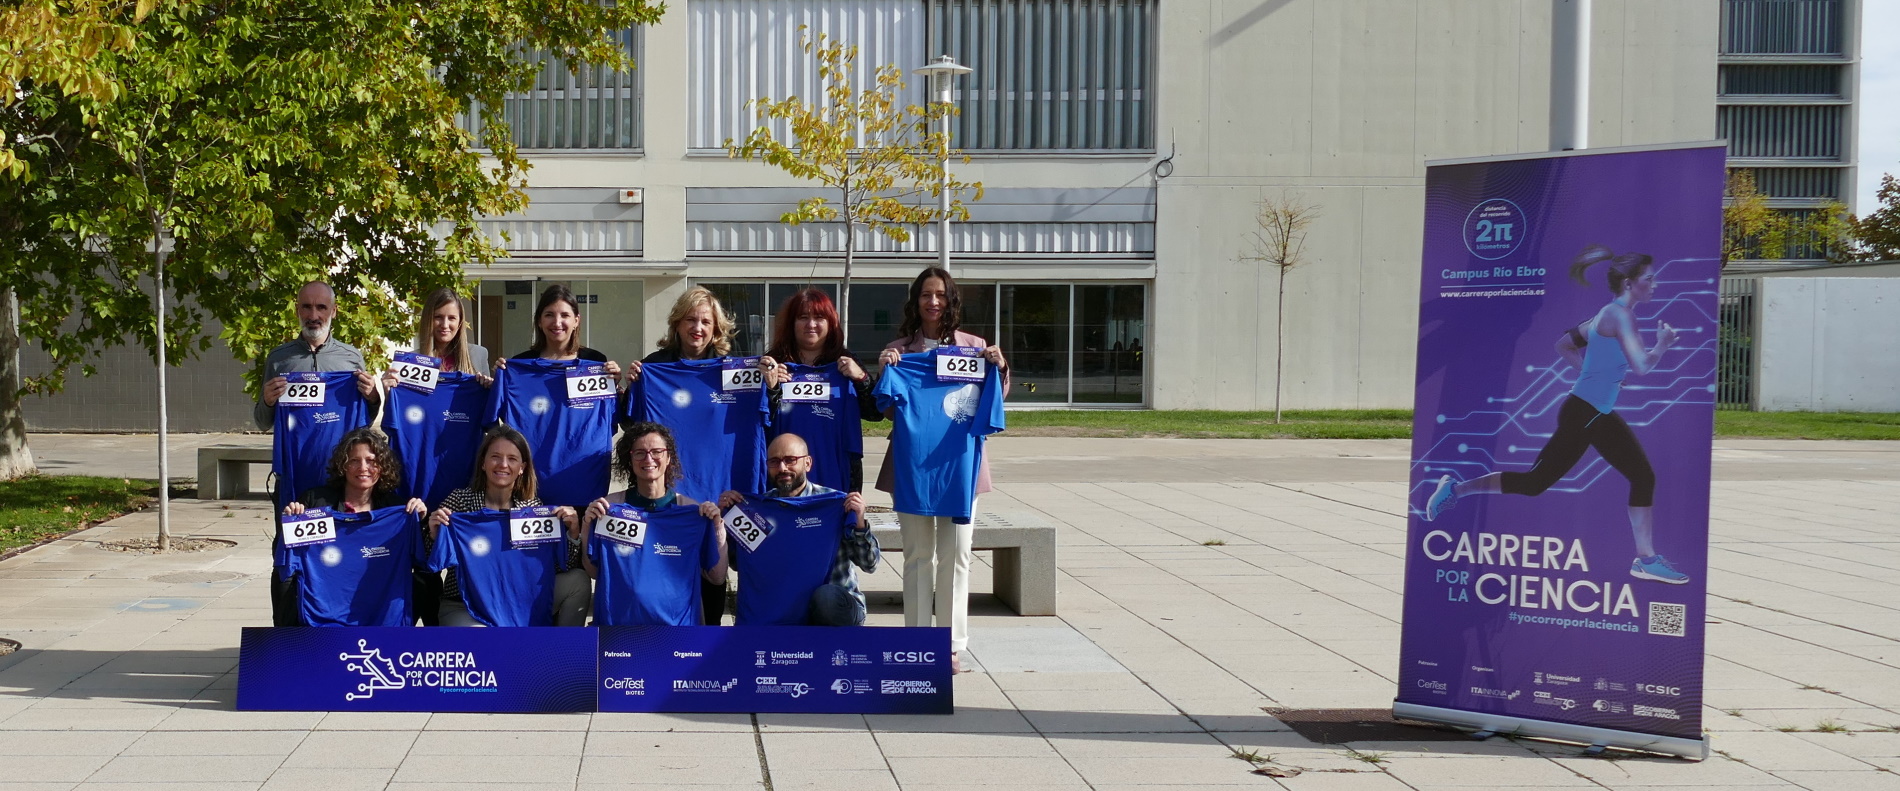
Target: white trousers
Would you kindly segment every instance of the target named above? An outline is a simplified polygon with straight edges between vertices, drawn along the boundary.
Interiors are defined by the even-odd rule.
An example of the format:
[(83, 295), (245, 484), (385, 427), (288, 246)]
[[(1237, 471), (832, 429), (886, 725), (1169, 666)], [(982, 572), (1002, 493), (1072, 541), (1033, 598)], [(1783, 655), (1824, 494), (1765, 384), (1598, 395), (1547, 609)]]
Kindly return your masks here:
[(904, 565), (904, 613), (906, 626), (948, 626), (951, 630), (951, 651), (961, 651), (968, 645), (968, 608), (970, 567), (972, 558), (972, 524), (955, 525), (950, 517), (932, 517), (899, 512), (898, 517), (903, 543)]

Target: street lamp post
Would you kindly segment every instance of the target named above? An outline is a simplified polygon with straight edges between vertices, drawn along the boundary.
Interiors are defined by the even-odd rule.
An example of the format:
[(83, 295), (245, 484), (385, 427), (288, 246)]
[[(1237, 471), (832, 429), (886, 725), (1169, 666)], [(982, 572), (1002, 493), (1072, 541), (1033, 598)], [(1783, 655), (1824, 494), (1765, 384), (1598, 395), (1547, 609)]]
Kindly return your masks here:
[(913, 71), (929, 78), (933, 101), (946, 105), (940, 121), (943, 143), (939, 150), (941, 170), (939, 205), (940, 212), (939, 229), (939, 267), (949, 272), (950, 241), (949, 226), (950, 195), (948, 166), (949, 162), (950, 114), (948, 110), (952, 100), (952, 85), (955, 77), (971, 73), (974, 69), (958, 64), (952, 56), (945, 54), (937, 57), (929, 64)]

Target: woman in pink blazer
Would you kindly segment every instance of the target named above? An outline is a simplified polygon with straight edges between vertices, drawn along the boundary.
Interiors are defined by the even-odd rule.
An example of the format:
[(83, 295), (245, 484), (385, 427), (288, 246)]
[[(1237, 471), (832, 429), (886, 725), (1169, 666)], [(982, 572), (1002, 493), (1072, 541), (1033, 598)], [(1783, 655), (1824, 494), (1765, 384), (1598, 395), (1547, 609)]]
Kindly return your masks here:
[[(972, 557), (972, 524), (954, 524), (951, 518), (897, 513), (904, 544), (905, 625), (951, 627), (952, 668), (960, 673), (960, 652), (967, 646), (969, 569)], [(1003, 392), (1007, 394), (1010, 382), (1007, 362), (1000, 348), (960, 329), (961, 301), (954, 278), (944, 269), (929, 266), (912, 281), (899, 330), (900, 338), (887, 345), (879, 356), (883, 365), (897, 364), (901, 354), (926, 352), (944, 345), (984, 348), (984, 355), (1001, 375)], [(894, 491), (894, 473), (890, 456), (886, 455), (875, 487), (882, 492)], [(986, 457), (981, 462), (975, 490), (977, 496), (992, 489), (989, 467)]]

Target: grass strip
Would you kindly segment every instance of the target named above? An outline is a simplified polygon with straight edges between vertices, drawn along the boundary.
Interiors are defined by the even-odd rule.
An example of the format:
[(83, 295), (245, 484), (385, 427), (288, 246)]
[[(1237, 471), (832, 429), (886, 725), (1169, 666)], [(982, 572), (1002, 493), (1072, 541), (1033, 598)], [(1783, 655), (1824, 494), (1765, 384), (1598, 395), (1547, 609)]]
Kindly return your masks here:
[[(1007, 436), (1139, 438), (1333, 439), (1405, 439), (1411, 437), (1412, 413), (1408, 410), (1300, 410), (1283, 412), (1283, 421), (1275, 424), (1272, 412), (1193, 410), (1041, 410), (1009, 412)], [(1900, 440), (1900, 413), (1837, 413), (1717, 411), (1716, 438), (1731, 439)], [(889, 436), (890, 422), (865, 422), (865, 436)]]
[(155, 481), (106, 477), (33, 475), (10, 481), (0, 481), (0, 557), (17, 548), (33, 545), (145, 507), (155, 501), (158, 494)]

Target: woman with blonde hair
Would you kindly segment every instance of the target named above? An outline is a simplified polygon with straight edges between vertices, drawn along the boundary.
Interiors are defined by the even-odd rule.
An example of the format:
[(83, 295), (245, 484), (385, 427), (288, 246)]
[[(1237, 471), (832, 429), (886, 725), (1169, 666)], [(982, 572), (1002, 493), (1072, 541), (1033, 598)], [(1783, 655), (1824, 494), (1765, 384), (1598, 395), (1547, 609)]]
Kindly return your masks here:
[[(442, 371), (476, 375), (485, 385), (490, 381), (488, 349), (470, 339), (471, 326), (468, 321), (468, 304), (453, 288), (441, 287), (431, 291), (424, 297), (415, 342), (415, 353), (442, 359)], [(395, 388), (398, 383), (393, 368), (383, 373), (384, 388)]]
[(628, 380), (637, 379), (644, 363), (707, 359), (730, 354), (732, 341), (737, 331), (737, 324), (724, 309), (715, 295), (703, 286), (694, 286), (681, 295), (670, 310), (667, 323), (668, 331), (658, 342), (658, 349), (641, 360), (628, 365)]

